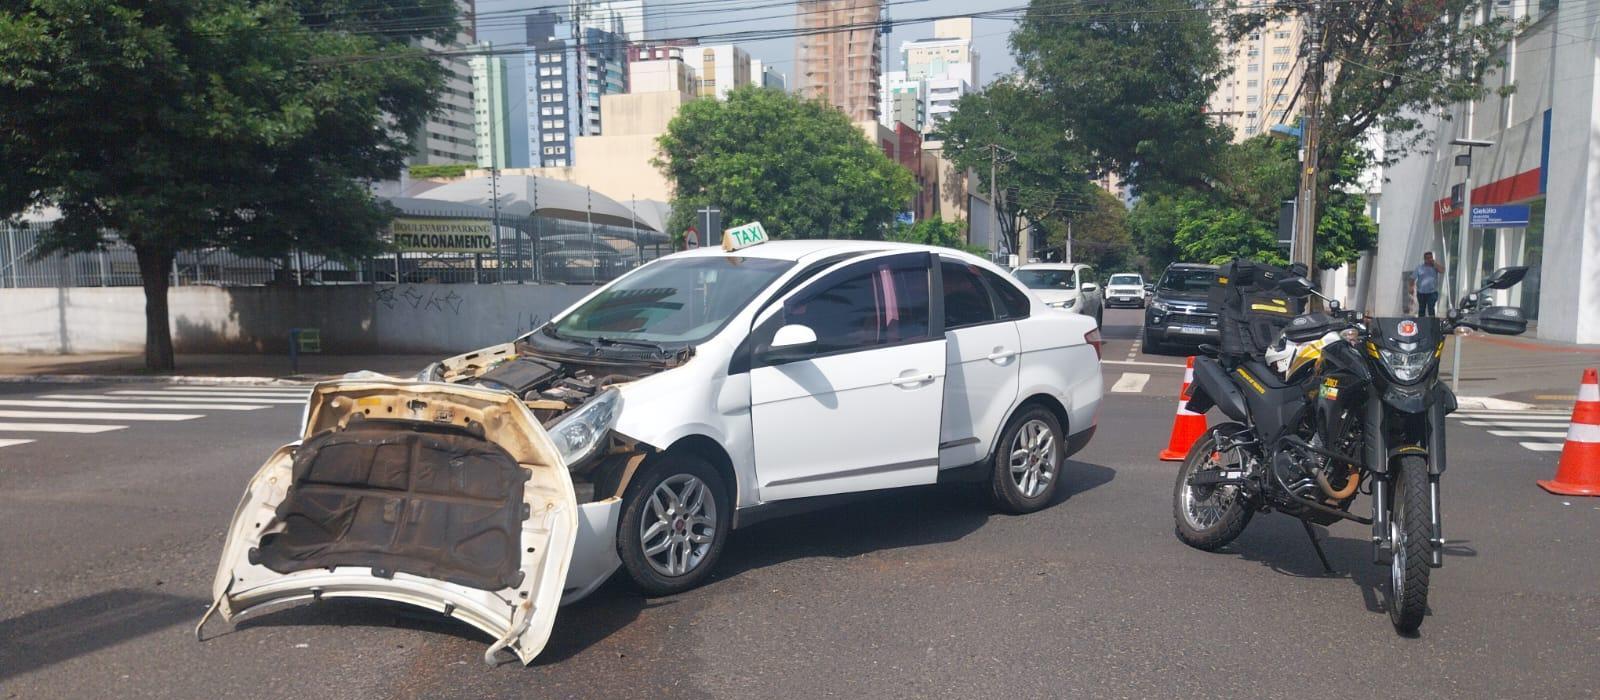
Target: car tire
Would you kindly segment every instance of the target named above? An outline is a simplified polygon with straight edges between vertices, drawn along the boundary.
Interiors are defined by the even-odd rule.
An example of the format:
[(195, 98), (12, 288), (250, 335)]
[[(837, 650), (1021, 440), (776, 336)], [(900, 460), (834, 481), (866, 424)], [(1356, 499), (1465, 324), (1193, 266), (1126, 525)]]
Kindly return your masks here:
[[(647, 596), (671, 595), (695, 588), (707, 578), (719, 558), (731, 529), (733, 502), (728, 484), (709, 462), (693, 454), (667, 453), (641, 471), (625, 490), (617, 534), (617, 550), (624, 569), (636, 587)], [(695, 536), (708, 536), (708, 541), (696, 542)]]
[[(1040, 404), (1023, 406), (1011, 419), (993, 451), (989, 489), (993, 504), (1000, 511), (1012, 514), (1023, 514), (1037, 511), (1048, 505), (1058, 491), (1066, 461), (1064, 432), (1055, 414)], [(1017, 452), (1027, 452), (1015, 465), (1012, 458)]]
[(1164, 349), (1162, 343), (1156, 340), (1148, 330), (1142, 331), (1141, 344), (1144, 352), (1155, 354), (1160, 354)]

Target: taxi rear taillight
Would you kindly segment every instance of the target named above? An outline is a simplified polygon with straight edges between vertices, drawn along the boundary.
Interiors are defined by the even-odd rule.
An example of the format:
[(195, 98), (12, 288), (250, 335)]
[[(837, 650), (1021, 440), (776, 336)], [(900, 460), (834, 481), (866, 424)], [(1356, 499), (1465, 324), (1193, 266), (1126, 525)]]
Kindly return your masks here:
[(1103, 340), (1099, 329), (1095, 328), (1086, 333), (1084, 337), (1086, 342), (1094, 347), (1097, 355), (1097, 359), (1101, 359), (1103, 355), (1102, 349), (1103, 345)]

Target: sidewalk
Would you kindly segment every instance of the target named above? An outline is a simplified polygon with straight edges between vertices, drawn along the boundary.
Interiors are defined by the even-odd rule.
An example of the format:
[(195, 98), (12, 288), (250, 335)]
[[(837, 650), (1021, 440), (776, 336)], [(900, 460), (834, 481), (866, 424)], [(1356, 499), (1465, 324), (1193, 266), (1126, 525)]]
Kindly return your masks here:
[(298, 372), (292, 370), (288, 355), (242, 354), (181, 354), (176, 357), (176, 372), (152, 372), (144, 369), (143, 354), (79, 354), (71, 355), (0, 355), (0, 381), (160, 381), (210, 383), (275, 380), (279, 381), (312, 382), (330, 379), (349, 372), (367, 370), (403, 377), (411, 376), (428, 364), (442, 358), (435, 355), (349, 355), (309, 354), (300, 356)]
[(1518, 336), (1496, 336), (1477, 333), (1447, 340), (1442, 359), (1441, 371), (1447, 382), (1453, 368), (1454, 342), (1462, 340), (1462, 369), (1459, 394), (1466, 396), (1486, 396), (1533, 404), (1542, 408), (1571, 408), (1584, 367), (1600, 367), (1600, 346), (1557, 343)]

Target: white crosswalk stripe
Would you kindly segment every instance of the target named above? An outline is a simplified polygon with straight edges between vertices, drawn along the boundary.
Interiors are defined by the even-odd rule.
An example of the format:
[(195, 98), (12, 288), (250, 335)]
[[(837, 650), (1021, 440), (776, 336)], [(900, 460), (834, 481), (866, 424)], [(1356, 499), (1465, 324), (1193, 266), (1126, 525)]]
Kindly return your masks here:
[(149, 402), (172, 401), (202, 404), (207, 403), (235, 403), (246, 402), (258, 404), (304, 404), (305, 398), (249, 398), (237, 397), (147, 396), (94, 395), (78, 394), (47, 394), (38, 397), (44, 399), (90, 399), (128, 402), (130, 406), (142, 401)]
[(1144, 373), (1125, 372), (1112, 386), (1109, 391), (1116, 393), (1141, 393), (1150, 379), (1151, 375)]
[(248, 387), (176, 385), (156, 388), (107, 388), (85, 392), (60, 392), (0, 399), (0, 430), (0, 448), (23, 445), (71, 434), (89, 435), (123, 430), (132, 425), (197, 420), (211, 412), (230, 411), (256, 411), (282, 405), (302, 405), (309, 395), (308, 388), (299, 386)]
[(1562, 449), (1570, 424), (1571, 411), (1534, 409), (1524, 410), (1498, 410), (1473, 409), (1459, 411), (1449, 416), (1463, 425), (1483, 429), (1492, 436), (1518, 439), (1517, 445), (1536, 452), (1558, 452)]

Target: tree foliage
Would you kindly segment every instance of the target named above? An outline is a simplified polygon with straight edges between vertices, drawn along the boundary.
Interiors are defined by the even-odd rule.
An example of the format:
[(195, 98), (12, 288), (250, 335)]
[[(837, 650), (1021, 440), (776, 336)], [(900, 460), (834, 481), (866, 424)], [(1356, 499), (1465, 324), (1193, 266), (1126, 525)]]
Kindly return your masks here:
[(729, 91), (726, 100), (696, 100), (684, 105), (659, 140), (660, 154), (654, 163), (674, 184), (672, 230), (681, 232), (692, 223), (695, 210), (709, 204), (720, 206), (726, 227), (759, 220), (774, 238), (881, 238), (887, 235), (897, 213), (903, 211), (916, 191), (912, 174), (889, 158), (837, 109), (778, 91), (747, 87)]
[(1094, 176), (1115, 172), (1140, 192), (1171, 186), (1204, 187), (1216, 152), (1231, 135), (1209, 118), (1204, 109), (1224, 72), (1210, 16), (1190, 0), (1033, 0), (1010, 41), (1021, 71), (1046, 99), (1056, 129), (1076, 142)]
[(948, 222), (936, 217), (932, 219), (927, 219), (908, 224), (898, 222), (885, 239), (890, 241), (952, 248), (980, 255), (987, 254), (986, 249), (968, 244), (962, 226), (955, 222)]
[(104, 246), (108, 230), (135, 248), (146, 293), (147, 366), (167, 370), (174, 364), (166, 303), (167, 277), (178, 250), (220, 246), (248, 255), (277, 256), (295, 248), (332, 255), (355, 255), (374, 251), (390, 212), (372, 197), (363, 181), (395, 177), (412, 148), (411, 138), (430, 114), (444, 77), (440, 65), (408, 45), (419, 38), (448, 39), (457, 31), (452, 0), (396, 0), (376, 6), (363, 0), (21, 0), (0, 6), (0, 103), (6, 104), (0, 134), (0, 218), (39, 206), (56, 206), (62, 215), (42, 242), (43, 250), (89, 250)]
[(983, 91), (964, 95), (949, 118), (939, 127), (944, 156), (961, 169), (975, 171), (982, 191), (987, 194), (992, 164), (1001, 190), (1001, 233), (1011, 251), (1017, 250), (1017, 224), (1025, 217), (1033, 222), (1064, 221), (1070, 211), (1089, 197), (1092, 189), (1088, 162), (1063, 127), (1048, 97), (1034, 86), (1016, 80), (1002, 79), (987, 86)]
[[(1122, 201), (1110, 192), (1098, 187), (1090, 187), (1083, 206), (1071, 214), (1072, 262), (1090, 263), (1095, 269), (1105, 272), (1128, 269), (1136, 263), (1127, 210)], [(1047, 232), (1048, 260), (1064, 260), (1068, 230), (1065, 222), (1052, 219), (1043, 224)]]

